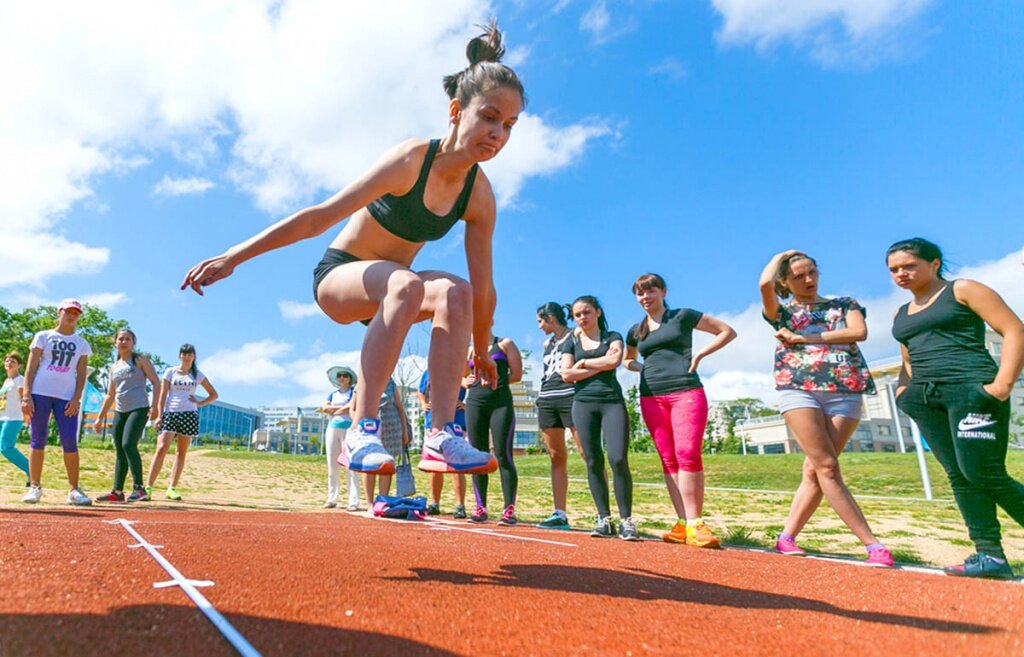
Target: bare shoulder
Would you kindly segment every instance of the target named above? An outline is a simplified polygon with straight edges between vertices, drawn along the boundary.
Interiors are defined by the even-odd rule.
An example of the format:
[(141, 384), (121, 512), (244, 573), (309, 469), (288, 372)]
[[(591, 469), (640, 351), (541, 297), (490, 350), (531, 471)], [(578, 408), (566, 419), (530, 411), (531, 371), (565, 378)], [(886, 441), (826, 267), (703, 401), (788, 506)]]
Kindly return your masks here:
[(962, 303), (988, 295), (995, 294), (991, 288), (977, 281), (969, 279), (958, 279), (952, 282), (952, 290), (955, 299)]
[(492, 184), (482, 168), (479, 167), (473, 186), (464, 219), (471, 222), (493, 222), (496, 215), (496, 205)]

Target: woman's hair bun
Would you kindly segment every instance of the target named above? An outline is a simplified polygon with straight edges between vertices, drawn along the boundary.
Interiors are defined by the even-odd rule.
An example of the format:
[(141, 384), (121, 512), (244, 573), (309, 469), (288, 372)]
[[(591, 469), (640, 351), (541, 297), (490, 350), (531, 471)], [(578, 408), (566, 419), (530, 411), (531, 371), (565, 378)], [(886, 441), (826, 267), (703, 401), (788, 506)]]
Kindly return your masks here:
[(502, 40), (502, 35), (495, 21), (485, 25), (480, 25), (484, 32), (467, 43), (466, 55), (471, 66), (481, 62), (500, 62), (505, 53), (505, 49)]

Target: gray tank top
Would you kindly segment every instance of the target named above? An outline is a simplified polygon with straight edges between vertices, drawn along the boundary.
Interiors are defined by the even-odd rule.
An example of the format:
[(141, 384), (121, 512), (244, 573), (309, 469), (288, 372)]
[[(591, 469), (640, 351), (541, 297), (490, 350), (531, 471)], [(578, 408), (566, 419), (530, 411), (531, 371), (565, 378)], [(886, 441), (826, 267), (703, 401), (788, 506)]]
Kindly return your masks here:
[(111, 380), (115, 387), (115, 401), (114, 410), (122, 413), (150, 406), (149, 400), (146, 389), (146, 378), (140, 367), (118, 360), (111, 368), (110, 372)]

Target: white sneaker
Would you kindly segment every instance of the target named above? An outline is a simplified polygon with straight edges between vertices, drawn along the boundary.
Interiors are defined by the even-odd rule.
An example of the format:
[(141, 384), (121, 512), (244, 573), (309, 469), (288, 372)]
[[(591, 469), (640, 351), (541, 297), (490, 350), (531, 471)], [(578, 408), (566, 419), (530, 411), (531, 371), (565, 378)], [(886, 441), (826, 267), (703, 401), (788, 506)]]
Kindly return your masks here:
[(428, 434), (424, 441), (419, 468), (429, 472), (450, 472), (476, 474), (484, 474), (497, 470), (497, 462), (490, 453), (477, 450), (468, 443), (461, 427), (453, 423), (447, 423), (443, 429)]
[(77, 506), (88, 506), (92, 504), (92, 500), (79, 488), (76, 487), (70, 490), (67, 497), (67, 503)]
[(380, 423), (377, 419), (363, 418), (358, 424), (347, 431), (341, 452), (338, 458), (338, 463), (352, 471), (376, 474), (395, 474), (394, 458), (384, 449), (379, 436)]
[(38, 503), (40, 501), (42, 494), (42, 490), (41, 486), (35, 485), (31, 485), (29, 489), (23, 497), (21, 502), (32, 504)]

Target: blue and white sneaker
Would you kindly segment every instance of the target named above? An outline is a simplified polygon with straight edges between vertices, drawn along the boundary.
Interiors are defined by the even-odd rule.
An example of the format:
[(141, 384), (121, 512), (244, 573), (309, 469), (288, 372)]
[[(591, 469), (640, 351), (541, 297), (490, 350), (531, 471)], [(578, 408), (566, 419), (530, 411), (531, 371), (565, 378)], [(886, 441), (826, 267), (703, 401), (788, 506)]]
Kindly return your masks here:
[(967, 558), (964, 563), (944, 568), (944, 572), (948, 575), (963, 577), (1012, 580), (1015, 576), (1013, 569), (1005, 559), (999, 559), (990, 555), (979, 552)]
[(354, 427), (347, 431), (338, 459), (338, 463), (349, 470), (373, 474), (395, 474), (394, 458), (384, 449), (379, 436), (380, 423), (377, 419), (369, 418), (364, 418)]
[(468, 443), (461, 427), (454, 423), (447, 423), (442, 430), (431, 430), (425, 437), (420, 461), (418, 465), (419, 469), (429, 472), (451, 472), (467, 474), (485, 474), (493, 472), (497, 469), (497, 461), (490, 453), (477, 450)]

